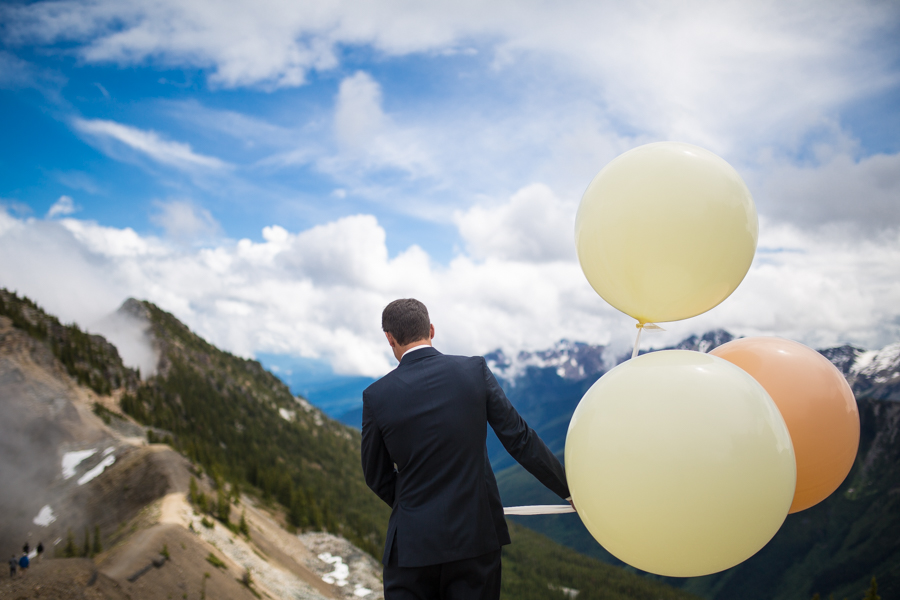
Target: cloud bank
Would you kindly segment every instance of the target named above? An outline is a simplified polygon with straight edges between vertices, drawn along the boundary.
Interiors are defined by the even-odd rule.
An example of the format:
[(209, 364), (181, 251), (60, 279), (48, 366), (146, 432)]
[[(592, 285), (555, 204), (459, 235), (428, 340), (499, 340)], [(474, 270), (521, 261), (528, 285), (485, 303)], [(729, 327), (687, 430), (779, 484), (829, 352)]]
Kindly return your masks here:
[[(278, 226), (266, 227), (259, 243), (246, 239), (193, 249), (134, 232), (70, 218), (54, 220), (20, 219), (0, 211), (0, 254), (20, 259), (0, 263), (0, 284), (38, 299), (47, 310), (91, 328), (129, 296), (148, 299), (174, 314), (214, 344), (246, 357), (262, 352), (326, 359), (341, 373), (380, 376), (394, 365), (380, 328), (380, 311), (396, 297), (417, 297), (428, 305), (437, 330), (436, 345), (446, 353), (481, 354), (501, 346), (508, 351), (545, 348), (562, 338), (625, 348), (633, 341), (633, 321), (605, 304), (588, 285), (574, 256), (568, 223), (572, 209), (543, 184), (525, 187), (502, 204), (461, 213), (456, 219), (470, 251), (441, 266), (416, 245), (390, 257), (385, 231), (373, 215), (357, 214), (294, 233)], [(749, 273), (735, 294), (709, 313), (666, 326), (668, 330), (646, 341), (653, 346), (674, 342), (691, 333), (722, 327), (743, 335), (782, 335), (819, 348), (848, 342), (875, 349), (900, 338), (900, 284), (895, 275), (900, 259), (900, 234), (896, 232), (863, 241), (809, 234), (791, 225), (763, 220), (759, 252)]]

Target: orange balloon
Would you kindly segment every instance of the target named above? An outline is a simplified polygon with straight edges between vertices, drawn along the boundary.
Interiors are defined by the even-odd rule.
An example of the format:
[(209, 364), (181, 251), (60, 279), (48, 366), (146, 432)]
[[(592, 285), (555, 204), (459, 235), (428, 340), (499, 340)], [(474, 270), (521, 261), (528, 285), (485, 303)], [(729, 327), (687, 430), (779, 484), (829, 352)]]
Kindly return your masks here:
[(792, 439), (797, 465), (797, 483), (794, 498), (789, 513), (799, 512), (820, 502), (837, 489), (852, 468), (858, 448), (860, 432), (858, 408), (853, 393), (841, 372), (821, 354), (797, 342), (775, 337), (754, 337), (734, 340), (709, 352), (736, 365), (757, 380), (770, 395), (781, 412)]

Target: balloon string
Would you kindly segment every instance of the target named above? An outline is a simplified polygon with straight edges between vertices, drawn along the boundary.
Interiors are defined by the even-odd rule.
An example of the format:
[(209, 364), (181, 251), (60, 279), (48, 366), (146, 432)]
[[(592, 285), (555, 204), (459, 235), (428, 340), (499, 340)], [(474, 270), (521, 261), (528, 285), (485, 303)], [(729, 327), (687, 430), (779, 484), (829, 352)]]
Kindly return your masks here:
[(577, 511), (569, 504), (564, 505), (540, 505), (528, 506), (504, 507), (504, 515), (526, 516), (573, 513)]
[(638, 356), (639, 352), (640, 342), (642, 331), (646, 329), (648, 330), (665, 331), (662, 327), (653, 323), (645, 323), (639, 322), (635, 325), (638, 331), (634, 345), (632, 359)]

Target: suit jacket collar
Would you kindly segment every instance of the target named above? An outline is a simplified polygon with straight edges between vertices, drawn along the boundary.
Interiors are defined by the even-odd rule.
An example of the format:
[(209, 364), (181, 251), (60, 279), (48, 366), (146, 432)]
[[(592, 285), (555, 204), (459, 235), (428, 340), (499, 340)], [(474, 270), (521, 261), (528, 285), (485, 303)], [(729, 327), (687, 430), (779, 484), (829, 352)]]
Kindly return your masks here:
[(432, 347), (427, 347), (409, 353), (403, 356), (398, 366), (405, 366), (412, 363), (427, 357), (438, 355), (442, 354)]

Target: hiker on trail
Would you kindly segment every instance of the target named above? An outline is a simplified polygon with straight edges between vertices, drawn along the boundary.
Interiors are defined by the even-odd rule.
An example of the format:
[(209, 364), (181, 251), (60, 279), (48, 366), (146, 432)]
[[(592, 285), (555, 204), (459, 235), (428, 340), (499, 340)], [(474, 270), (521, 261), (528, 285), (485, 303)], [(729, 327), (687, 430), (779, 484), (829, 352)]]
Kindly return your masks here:
[(17, 564), (18, 564), (14, 554), (12, 555), (9, 561), (10, 573), (10, 578), (15, 578), (16, 574)]
[(37, 560), (41, 560), (44, 549), (42, 542), (43, 541), (39, 541), (39, 543), (36, 549), (37, 553)]
[(19, 567), (23, 576), (25, 575), (29, 566), (30, 561), (27, 553), (23, 553), (19, 560)]
[(23, 546), (23, 553), (28, 554), (30, 550), (30, 547), (28, 542), (26, 541), (24, 545)]

